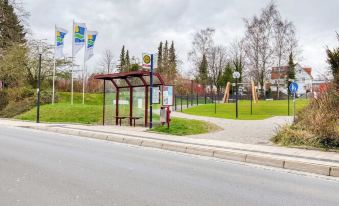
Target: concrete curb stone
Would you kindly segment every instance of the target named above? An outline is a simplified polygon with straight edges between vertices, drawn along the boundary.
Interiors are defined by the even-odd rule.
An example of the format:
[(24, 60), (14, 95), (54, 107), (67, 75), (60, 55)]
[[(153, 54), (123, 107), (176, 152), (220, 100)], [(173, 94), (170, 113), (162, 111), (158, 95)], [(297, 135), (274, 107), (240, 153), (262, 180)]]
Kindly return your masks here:
[(124, 138), (123, 141), (123, 143), (134, 145), (141, 146), (142, 142), (142, 140), (134, 138)]
[(271, 158), (269, 157), (259, 156), (251, 155), (247, 155), (246, 158), (245, 162), (249, 163), (258, 164), (262, 165), (275, 167), (282, 168), (284, 167), (284, 160)]
[(163, 144), (159, 142), (152, 141), (146, 140), (144, 140), (141, 145), (141, 146), (155, 148), (161, 149), (163, 146)]
[(285, 161), (285, 163), (284, 168), (287, 169), (301, 171), (307, 172), (324, 175), (329, 176), (330, 174), (330, 166), (320, 165), (307, 163), (294, 161)]
[(224, 159), (236, 161), (245, 162), (246, 158), (247, 155), (245, 154), (236, 153), (227, 151), (219, 150), (214, 150), (214, 157)]
[(339, 177), (339, 167), (331, 167), (330, 172), (330, 176), (337, 177)]
[(176, 145), (167, 143), (164, 143), (162, 147), (162, 149), (167, 150), (179, 152), (184, 153), (186, 152), (186, 146), (177, 144)]
[(186, 148), (186, 153), (198, 155), (204, 156), (213, 157), (214, 151), (211, 149), (196, 147), (189, 146), (187, 147)]

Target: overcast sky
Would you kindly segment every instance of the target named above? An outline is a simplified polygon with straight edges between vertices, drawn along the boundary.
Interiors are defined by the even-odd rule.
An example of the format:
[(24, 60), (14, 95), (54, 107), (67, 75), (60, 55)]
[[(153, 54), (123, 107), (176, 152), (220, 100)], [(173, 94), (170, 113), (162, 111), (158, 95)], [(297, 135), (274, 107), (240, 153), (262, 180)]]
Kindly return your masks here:
[[(111, 49), (117, 60), (123, 44), (130, 50), (130, 56), (140, 57), (142, 52), (155, 52), (160, 41), (167, 40), (173, 40), (180, 60), (185, 63), (180, 66), (183, 70), (188, 71), (187, 54), (191, 47), (192, 37), (195, 32), (203, 28), (212, 27), (216, 29), (215, 39), (216, 43), (226, 45), (233, 40), (240, 37), (244, 34), (244, 27), (243, 18), (247, 18), (260, 13), (260, 9), (266, 6), (271, 0), (145, 0), (47, 0), (23, 0), (25, 8), (30, 12), (29, 24), (34, 38), (41, 39), (47, 38), (49, 42), (53, 44), (55, 24), (68, 30), (72, 31), (72, 20), (86, 23), (89, 30), (97, 30), (99, 33), (95, 47), (95, 56), (87, 62), (91, 70), (95, 70), (105, 49)], [(339, 0), (279, 0), (275, 1), (282, 16), (295, 23), (297, 34), (302, 51), (302, 58), (301, 65), (311, 67), (319, 73), (323, 73), (327, 68), (325, 52), (326, 44), (332, 47), (337, 46), (335, 31), (339, 31)], [(71, 55), (71, 32), (65, 39), (65, 51), (66, 55)], [(77, 61), (82, 63), (83, 50), (78, 54)]]

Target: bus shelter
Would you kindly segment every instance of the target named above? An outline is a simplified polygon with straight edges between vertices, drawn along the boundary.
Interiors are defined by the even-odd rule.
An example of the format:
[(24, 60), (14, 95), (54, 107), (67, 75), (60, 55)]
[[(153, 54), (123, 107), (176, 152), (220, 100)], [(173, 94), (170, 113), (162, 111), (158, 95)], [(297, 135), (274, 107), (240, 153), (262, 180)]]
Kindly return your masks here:
[[(129, 126), (135, 125), (136, 120), (144, 118), (144, 126), (147, 127), (148, 126), (149, 100), (151, 76), (149, 71), (144, 71), (140, 71), (122, 72), (118, 73), (106, 74), (99, 74), (94, 77), (95, 79), (104, 80), (103, 89), (103, 124), (105, 124), (106, 93), (107, 83), (112, 84), (115, 89), (115, 99), (112, 101), (115, 105), (115, 110), (112, 117), (115, 119), (115, 124), (119, 125), (123, 119), (129, 119)], [(135, 100), (134, 95), (134, 89), (136, 88), (143, 90), (144, 94), (144, 103), (145, 101), (144, 110), (144, 117), (134, 115), (133, 106)], [(124, 100), (129, 107), (129, 112), (122, 114), (119, 111), (119, 106), (121, 106), (121, 102), (122, 90), (128, 92), (129, 98), (128, 100)], [(153, 73), (153, 88), (157, 87), (161, 89), (161, 93), (164, 85), (164, 81), (159, 73)], [(126, 96), (126, 92), (122, 93)]]

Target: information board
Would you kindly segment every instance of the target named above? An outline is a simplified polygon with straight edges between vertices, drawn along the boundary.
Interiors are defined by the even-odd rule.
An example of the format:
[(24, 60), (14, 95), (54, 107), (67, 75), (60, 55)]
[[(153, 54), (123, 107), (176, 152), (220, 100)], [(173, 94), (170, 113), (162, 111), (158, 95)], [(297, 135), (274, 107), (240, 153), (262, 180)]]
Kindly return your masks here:
[(152, 92), (153, 90), (152, 103), (155, 104), (160, 104), (160, 87), (153, 87)]
[(174, 95), (173, 86), (163, 86), (163, 105), (166, 106), (173, 106), (174, 102)]

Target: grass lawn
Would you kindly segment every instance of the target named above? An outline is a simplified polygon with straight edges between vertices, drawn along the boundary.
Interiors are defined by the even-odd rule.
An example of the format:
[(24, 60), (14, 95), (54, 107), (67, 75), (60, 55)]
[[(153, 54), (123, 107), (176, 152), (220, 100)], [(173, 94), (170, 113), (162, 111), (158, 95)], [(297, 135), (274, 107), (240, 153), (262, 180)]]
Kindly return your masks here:
[[(266, 101), (262, 100), (257, 103), (253, 103), (252, 112), (251, 116), (250, 104), (250, 100), (240, 100), (239, 103), (239, 119), (244, 120), (257, 120), (264, 119), (275, 116), (288, 116), (288, 100), (282, 100)], [(201, 105), (183, 110), (183, 113), (202, 116), (214, 117), (230, 119), (236, 119), (236, 115), (235, 113), (236, 107), (236, 103), (231, 103), (227, 104), (216, 104), (216, 114), (215, 111), (215, 105), (211, 104)], [(302, 99), (298, 99), (296, 102), (296, 109), (297, 111), (301, 109), (308, 104), (308, 100)], [(290, 101), (290, 115), (293, 115), (293, 101)]]
[[(58, 103), (53, 104), (42, 105), (40, 109), (40, 121), (43, 122), (66, 123), (96, 124), (102, 124), (102, 94), (85, 94), (85, 103), (87, 104), (82, 105), (82, 93), (74, 93), (74, 105), (70, 105), (70, 93), (58, 93), (59, 98)], [(206, 133), (212, 131), (219, 129), (216, 125), (207, 124), (206, 122), (194, 120), (190, 120), (178, 118), (173, 118), (172, 120), (170, 129), (168, 130), (166, 126), (159, 126), (155, 127), (152, 131), (157, 132), (176, 135), (186, 135)], [(15, 118), (23, 120), (36, 121), (36, 108), (29, 111), (15, 117)], [(159, 121), (159, 115), (153, 114), (153, 121)], [(123, 113), (129, 111), (129, 109), (123, 108), (120, 113)], [(112, 108), (106, 108), (106, 111), (113, 113)], [(129, 105), (123, 105), (120, 107), (126, 107)], [(158, 105), (153, 108), (158, 108)]]
[(170, 123), (170, 128), (168, 129), (167, 125), (162, 126), (158, 126), (152, 129), (151, 130), (151, 131), (169, 134), (181, 136), (199, 134), (211, 132), (219, 130), (220, 128), (215, 125), (206, 122), (195, 120), (191, 120), (180, 118), (172, 118), (171, 125)]

